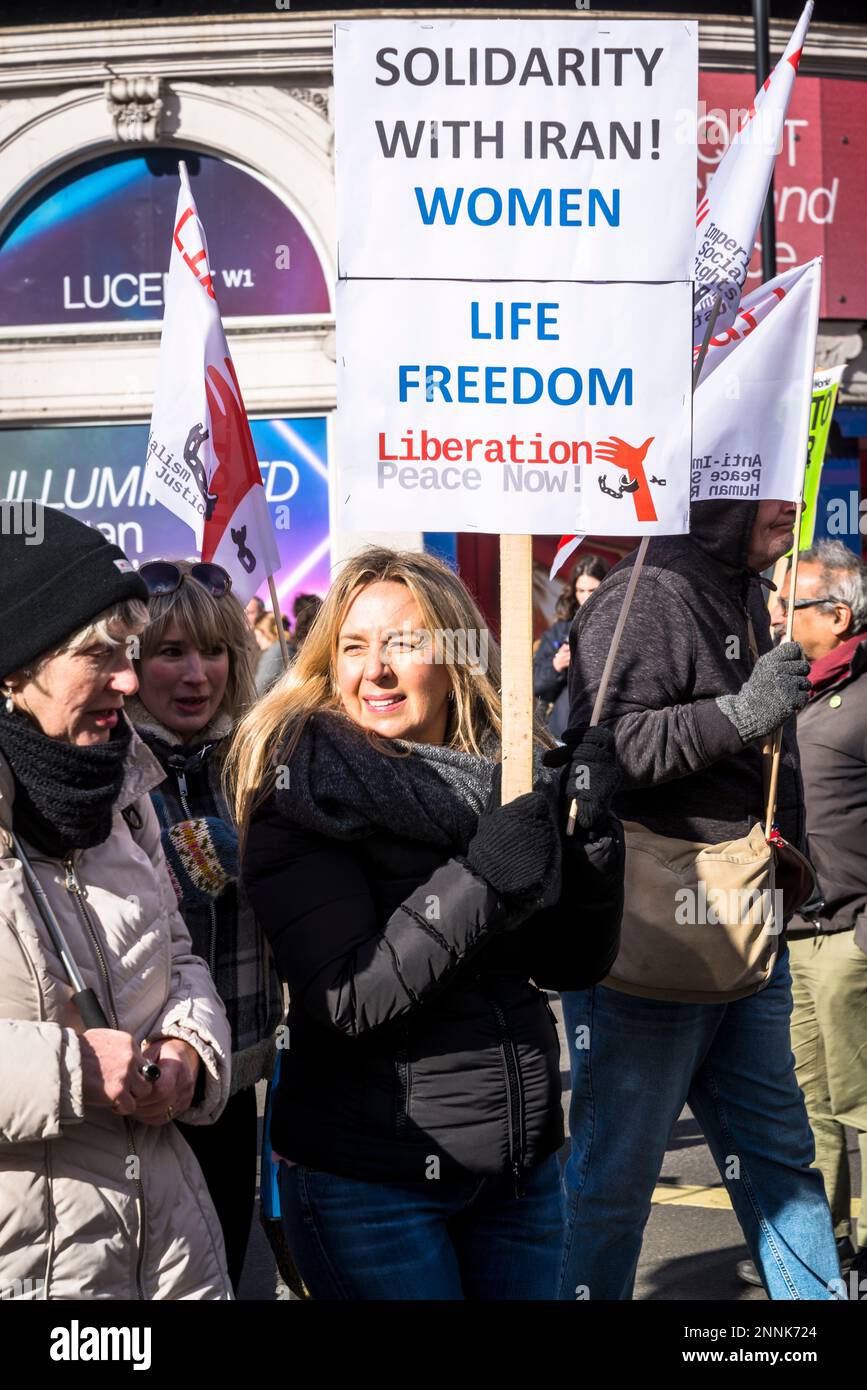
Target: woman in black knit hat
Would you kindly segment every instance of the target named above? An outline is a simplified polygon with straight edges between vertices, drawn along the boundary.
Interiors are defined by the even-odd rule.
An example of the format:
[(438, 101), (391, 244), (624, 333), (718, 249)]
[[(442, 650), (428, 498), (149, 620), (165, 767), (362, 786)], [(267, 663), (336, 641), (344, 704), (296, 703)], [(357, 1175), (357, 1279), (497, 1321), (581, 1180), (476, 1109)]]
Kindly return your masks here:
[[(196, 956), (176, 905), (148, 792), (163, 776), (162, 769), (130, 728), (122, 708), (138, 685), (131, 658), (147, 616), (147, 589), (125, 556), (98, 532), (61, 512), (34, 506), (32, 534), (3, 534), (0, 570), (0, 1135), (0, 1289), (22, 1299), (231, 1299), (221, 1231), (198, 1164), (171, 1120), (207, 1125), (219, 1115), (229, 1097), (231, 1032), (205, 962)], [(84, 991), (90, 991), (109, 1026), (95, 1026)]]

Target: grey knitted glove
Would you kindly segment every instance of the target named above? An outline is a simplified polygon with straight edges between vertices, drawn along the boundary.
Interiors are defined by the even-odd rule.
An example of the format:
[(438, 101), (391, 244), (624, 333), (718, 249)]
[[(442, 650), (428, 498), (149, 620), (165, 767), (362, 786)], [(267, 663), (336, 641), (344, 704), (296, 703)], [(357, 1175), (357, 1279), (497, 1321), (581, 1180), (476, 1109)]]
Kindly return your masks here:
[(735, 726), (745, 745), (765, 736), (780, 727), (788, 718), (806, 705), (811, 687), (807, 678), (810, 668), (799, 644), (793, 641), (784, 643), (759, 657), (748, 679), (737, 694), (719, 696), (715, 702)]

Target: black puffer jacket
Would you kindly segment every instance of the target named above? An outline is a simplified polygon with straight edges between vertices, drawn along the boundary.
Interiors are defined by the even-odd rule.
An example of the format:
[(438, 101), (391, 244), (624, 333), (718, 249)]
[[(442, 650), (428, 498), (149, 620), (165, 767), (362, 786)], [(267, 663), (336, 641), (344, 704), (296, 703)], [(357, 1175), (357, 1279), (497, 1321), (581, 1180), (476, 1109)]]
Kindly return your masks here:
[[(747, 620), (751, 617), (759, 654), (772, 647), (766, 598), (758, 574), (748, 567), (746, 557), (757, 508), (756, 502), (706, 501), (692, 505), (690, 535), (653, 539), (637, 584), (602, 715), (602, 723), (613, 727), (625, 781), (616, 808), (625, 820), (636, 820), (661, 835), (714, 842), (744, 836), (765, 815), (761, 741), (744, 746), (734, 725), (716, 704), (716, 697), (738, 691), (752, 670)], [(570, 636), (570, 725), (587, 724), (635, 556), (618, 563), (575, 617)], [(784, 726), (776, 816), (783, 836), (802, 851), (805, 845), (805, 820), (794, 718)]]
[(373, 1181), (421, 1180), (438, 1170), (441, 1176), (490, 1175), (530, 1168), (557, 1150), (563, 1141), (558, 1035), (544, 989), (582, 988), (604, 977), (617, 952), (622, 901), (622, 834), (613, 820), (600, 835), (577, 835), (564, 850), (563, 889), (559, 903), (506, 932), (515, 909), (462, 861), (436, 846), (380, 830), (349, 843), (296, 827), (271, 799), (251, 823), (244, 861), (244, 882), (290, 992), (289, 1036), (272, 1118), (272, 1146), (286, 1158), (326, 1171)]

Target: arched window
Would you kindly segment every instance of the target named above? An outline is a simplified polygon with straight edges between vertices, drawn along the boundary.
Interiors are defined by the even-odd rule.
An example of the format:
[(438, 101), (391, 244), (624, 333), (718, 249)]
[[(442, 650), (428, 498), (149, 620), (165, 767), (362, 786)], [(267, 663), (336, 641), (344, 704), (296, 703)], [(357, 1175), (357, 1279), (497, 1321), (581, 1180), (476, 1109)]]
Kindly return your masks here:
[(178, 190), (177, 160), (185, 159), (198, 209), (206, 231), (220, 309), (223, 317), (321, 315), (331, 313), (330, 295), (318, 253), (302, 222), (264, 182), (254, 175), (218, 157), (173, 147), (108, 155), (80, 164), (47, 184), (18, 213), (0, 235), (0, 326), (150, 321), (162, 319), (164, 278), (167, 273)]

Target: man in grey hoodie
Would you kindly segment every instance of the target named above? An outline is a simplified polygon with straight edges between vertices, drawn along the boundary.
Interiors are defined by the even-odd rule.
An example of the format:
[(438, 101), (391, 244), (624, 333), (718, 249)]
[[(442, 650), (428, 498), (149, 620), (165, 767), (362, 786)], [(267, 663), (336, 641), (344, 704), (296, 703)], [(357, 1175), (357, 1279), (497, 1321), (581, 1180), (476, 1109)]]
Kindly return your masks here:
[[(793, 1068), (788, 1023), (792, 1001), (786, 946), (764, 991), (729, 1003), (685, 1003), (637, 997), (604, 985), (562, 995), (572, 1070), (571, 1153), (565, 1171), (568, 1220), (561, 1298), (630, 1299), (644, 1230), (671, 1129), (687, 1102), (702, 1127), (770, 1298), (838, 1298), (839, 1264), (821, 1177), (812, 1166), (813, 1142)], [(807, 665), (796, 642), (773, 648), (760, 572), (792, 546), (795, 508), (790, 502), (702, 502), (692, 506), (690, 535), (652, 540), (618, 654), (601, 721), (613, 731), (624, 782), (615, 810), (661, 835), (712, 842), (743, 837), (764, 815), (761, 740), (783, 726), (777, 821), (784, 838), (804, 848), (803, 800), (793, 717), (808, 699)], [(575, 620), (570, 637), (570, 731), (587, 724), (635, 556), (615, 567)]]

